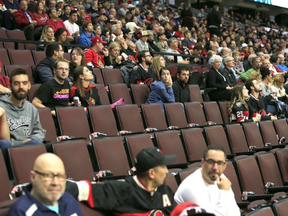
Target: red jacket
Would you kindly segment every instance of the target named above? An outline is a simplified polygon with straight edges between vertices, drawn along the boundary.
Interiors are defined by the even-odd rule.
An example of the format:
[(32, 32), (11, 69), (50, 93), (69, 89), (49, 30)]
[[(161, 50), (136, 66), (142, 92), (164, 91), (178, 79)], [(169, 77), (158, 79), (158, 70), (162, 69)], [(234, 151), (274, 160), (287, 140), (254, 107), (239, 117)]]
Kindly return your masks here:
[(89, 48), (87, 49), (84, 50), (84, 51), (86, 58), (87, 65), (90, 66), (94, 67), (103, 68), (105, 65), (104, 56), (98, 53), (97, 53), (93, 50)]
[[(24, 11), (20, 10), (19, 10), (15, 12), (14, 17), (16, 23), (19, 27), (22, 30), (29, 25), (30, 25), (30, 22), (27, 16)], [(30, 16), (32, 20), (35, 20), (35, 18), (33, 14), (31, 12), (27, 11)]]
[(45, 25), (46, 23), (49, 19), (48, 15), (46, 14), (41, 14), (35, 13), (33, 14), (35, 19), (37, 22), (37, 27), (39, 27)]
[(63, 22), (64, 21), (58, 20), (55, 22), (50, 19), (46, 22), (47, 23), (44, 25), (48, 25), (52, 26), (52, 27), (54, 31), (54, 34), (57, 30), (57, 29), (61, 28), (65, 28), (67, 31), (67, 36), (71, 36), (70, 33), (65, 26)]

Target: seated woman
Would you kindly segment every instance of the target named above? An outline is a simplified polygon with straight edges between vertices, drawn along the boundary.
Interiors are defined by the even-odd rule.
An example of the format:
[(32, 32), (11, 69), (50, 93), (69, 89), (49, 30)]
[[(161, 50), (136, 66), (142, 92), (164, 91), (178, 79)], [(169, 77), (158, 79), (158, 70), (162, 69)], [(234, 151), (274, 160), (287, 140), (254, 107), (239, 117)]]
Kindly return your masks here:
[(122, 58), (119, 54), (120, 50), (120, 47), (118, 43), (116, 42), (111, 42), (108, 47), (108, 49), (109, 55), (104, 57), (105, 65), (106, 66), (112, 66), (114, 68), (120, 68), (122, 64)]
[(174, 103), (175, 101), (174, 93), (173, 93), (171, 73), (169, 69), (170, 68), (163, 67), (165, 68), (161, 68), (159, 74), (160, 78), (159, 81), (154, 81), (151, 85), (151, 91), (148, 97), (146, 104), (160, 103), (159, 104), (161, 105), (163, 112), (164, 110), (164, 103)]
[(227, 82), (226, 78), (222, 75), (220, 71), (221, 61), (221, 57), (217, 55), (213, 55), (209, 60), (212, 66), (208, 74), (207, 81), (207, 88), (217, 88), (209, 93), (210, 100), (217, 101), (223, 100), (230, 101), (231, 99), (231, 95), (233, 87), (230, 87)]
[(166, 63), (166, 62), (163, 56), (161, 55), (158, 56), (154, 57), (152, 61), (152, 63), (150, 67), (157, 75), (158, 79), (160, 78), (160, 74), (159, 76), (161, 68), (164, 68)]
[(279, 100), (286, 103), (287, 105), (288, 103), (288, 95), (286, 93), (285, 89), (283, 85), (285, 83), (285, 79), (282, 74), (278, 74), (274, 76), (272, 80), (272, 85), (271, 87), (273, 92), (276, 92), (276, 96), (278, 99)]
[[(66, 43), (67, 43), (67, 30), (64, 28), (59, 28), (55, 33), (55, 41), (59, 43), (59, 44)], [(68, 48), (67, 46), (63, 46), (62, 44), (62, 47), (65, 53), (68, 53)]]
[[(53, 28), (49, 25), (47, 25), (43, 27), (42, 32), (40, 39), (40, 42), (48, 42), (48, 43), (56, 41), (54, 39), (54, 32)], [(36, 51), (44, 51), (46, 46), (46, 44), (43, 44), (39, 43), (36, 48)]]
[(228, 111), (230, 114), (230, 121), (233, 122), (239, 122), (260, 121), (261, 117), (261, 115), (260, 114), (255, 116), (256, 117), (249, 118), (249, 108), (247, 102), (246, 104), (246, 100), (249, 98), (249, 94), (247, 89), (244, 84), (239, 84), (235, 86), (232, 91), (232, 96), (230, 104), (228, 106)]

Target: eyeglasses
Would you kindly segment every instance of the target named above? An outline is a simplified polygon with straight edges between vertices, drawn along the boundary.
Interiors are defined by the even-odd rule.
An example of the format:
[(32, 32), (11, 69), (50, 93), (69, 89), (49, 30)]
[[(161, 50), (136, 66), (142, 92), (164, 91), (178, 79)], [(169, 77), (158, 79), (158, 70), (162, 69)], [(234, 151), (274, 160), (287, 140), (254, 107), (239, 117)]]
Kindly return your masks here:
[(212, 159), (206, 159), (208, 160), (204, 159), (204, 161), (205, 161), (210, 165), (214, 166), (215, 164), (215, 162), (218, 166), (222, 166), (226, 164), (226, 160), (225, 162), (223, 161), (215, 161)]
[(58, 67), (60, 68), (55, 68), (62, 71), (69, 71), (69, 68)]
[(81, 54), (79, 53), (72, 53), (71, 56), (81, 56)]
[(67, 175), (65, 174), (56, 174), (48, 173), (44, 173), (34, 170), (35, 173), (44, 177), (42, 178), (46, 181), (52, 181), (56, 176), (58, 180), (58, 181), (63, 182), (65, 182), (67, 178)]

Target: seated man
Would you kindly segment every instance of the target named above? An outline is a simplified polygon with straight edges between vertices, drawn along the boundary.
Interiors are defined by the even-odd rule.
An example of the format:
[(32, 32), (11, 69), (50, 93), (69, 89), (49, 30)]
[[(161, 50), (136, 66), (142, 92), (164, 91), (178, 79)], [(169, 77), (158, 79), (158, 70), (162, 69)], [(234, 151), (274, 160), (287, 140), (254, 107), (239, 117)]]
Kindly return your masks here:
[(180, 185), (178, 189), (175, 194), (174, 199), (178, 204), (190, 201), (197, 203), (200, 207), (205, 209), (208, 213), (213, 213), (219, 216), (240, 216), (240, 211), (235, 200), (234, 194), (231, 188), (231, 182), (226, 177), (223, 173), (226, 168), (226, 155), (223, 147), (218, 145), (209, 145), (205, 151), (201, 163), (202, 167), (197, 170), (185, 179)]
[[(6, 140), (0, 141), (0, 149), (4, 150), (11, 146), (27, 144), (42, 144), (45, 137), (45, 131), (40, 124), (38, 111), (30, 102), (25, 100), (31, 85), (26, 71), (22, 69), (16, 69), (11, 73), (10, 80), (11, 96), (4, 96), (0, 97), (0, 105), (6, 112), (7, 120), (10, 132), (10, 140), (7, 133), (7, 137), (1, 137)], [(3, 129), (2, 125), (5, 121), (1, 121), (1, 129)], [(2, 114), (2, 118), (4, 118), (5, 114)], [(6, 150), (3, 151), (4, 155)]]
[(7, 215), (7, 216), (46, 215), (60, 215), (81, 216), (83, 215), (77, 202), (74, 197), (70, 194), (65, 192), (65, 184), (67, 176), (65, 172), (64, 164), (60, 158), (54, 154), (50, 153), (44, 153), (37, 157), (34, 164), (33, 170), (30, 171), (30, 177), (31, 183), (23, 188), (25, 194), (22, 195), (11, 208)]
[(179, 66), (177, 70), (177, 81), (176, 79), (173, 83), (173, 89), (175, 100), (175, 102), (182, 102), (180, 103), (190, 102), (190, 94), (189, 87), (187, 84), (189, 80), (189, 70), (187, 66)]
[[(168, 39), (168, 45), (169, 47), (166, 52), (168, 53), (181, 54), (177, 51), (178, 47), (178, 40), (176, 38), (172, 37)], [(182, 56), (177, 56), (177, 63), (180, 64), (190, 64), (190, 61), (186, 60), (183, 59)], [(167, 55), (166, 57), (170, 62), (174, 62), (174, 55)]]
[[(96, 36), (91, 39), (91, 47), (84, 50), (86, 58), (86, 61), (88, 66), (100, 68), (104, 68), (105, 65), (104, 56), (108, 56), (109, 52), (108, 53), (108, 49), (104, 48), (103, 44), (105, 44), (108, 42), (103, 41), (100, 36)], [(101, 54), (103, 53), (104, 55)]]
[(69, 99), (70, 87), (69, 83), (66, 79), (68, 78), (69, 72), (69, 63), (67, 60), (63, 59), (58, 61), (54, 64), (54, 77), (53, 79), (48, 81), (41, 85), (34, 98), (32, 102), (33, 105), (38, 108), (39, 107), (49, 107), (51, 110), (51, 114), (56, 117), (55, 107), (60, 106), (66, 106), (70, 105), (69, 103)]

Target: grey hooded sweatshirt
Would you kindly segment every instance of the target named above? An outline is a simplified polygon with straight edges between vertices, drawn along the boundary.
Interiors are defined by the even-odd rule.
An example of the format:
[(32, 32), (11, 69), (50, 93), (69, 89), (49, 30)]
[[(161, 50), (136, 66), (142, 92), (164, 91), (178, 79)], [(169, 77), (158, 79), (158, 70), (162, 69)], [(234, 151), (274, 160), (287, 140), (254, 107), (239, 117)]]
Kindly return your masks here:
[(19, 107), (12, 102), (8, 96), (0, 96), (0, 107), (3, 107), (5, 109), (10, 132), (11, 141), (13, 146), (22, 144), (22, 141), (26, 139), (35, 139), (40, 141), (44, 140), (46, 132), (42, 127), (40, 123), (39, 118), (38, 110), (28, 101), (24, 100), (22, 107)]

